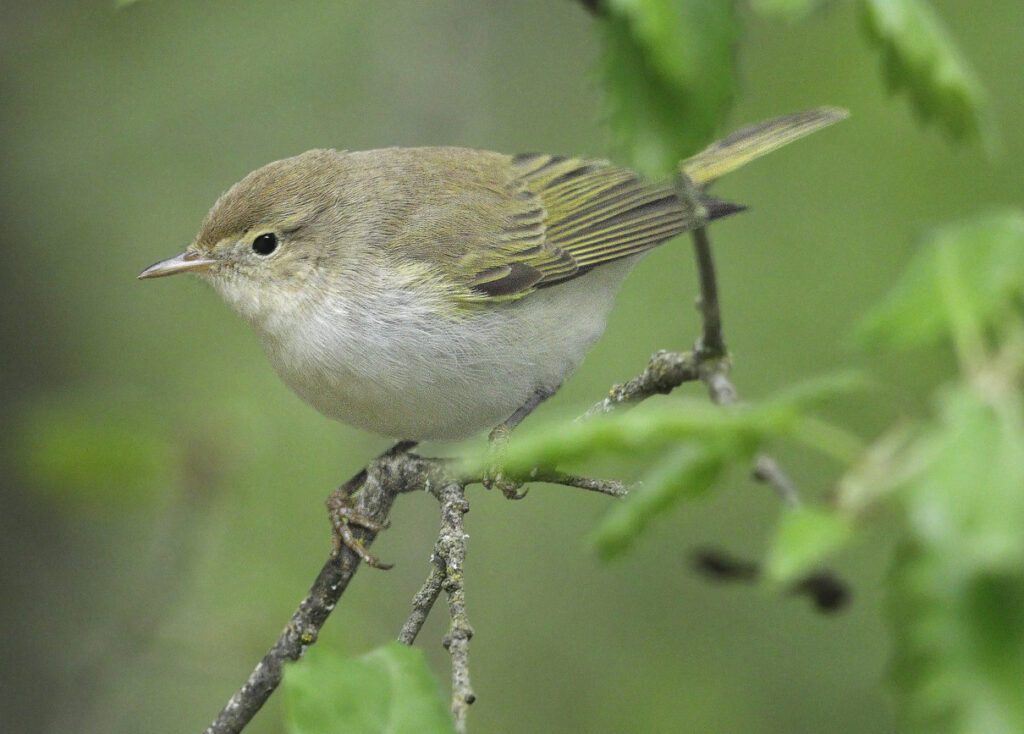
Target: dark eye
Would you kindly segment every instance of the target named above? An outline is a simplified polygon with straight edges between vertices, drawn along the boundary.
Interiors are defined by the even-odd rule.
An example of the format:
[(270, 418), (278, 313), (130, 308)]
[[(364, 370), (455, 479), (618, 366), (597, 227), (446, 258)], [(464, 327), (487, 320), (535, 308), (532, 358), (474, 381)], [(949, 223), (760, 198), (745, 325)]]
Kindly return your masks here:
[(265, 233), (258, 236), (253, 240), (252, 247), (253, 251), (259, 255), (266, 256), (270, 254), (277, 248), (278, 244), (277, 236), (273, 233)]

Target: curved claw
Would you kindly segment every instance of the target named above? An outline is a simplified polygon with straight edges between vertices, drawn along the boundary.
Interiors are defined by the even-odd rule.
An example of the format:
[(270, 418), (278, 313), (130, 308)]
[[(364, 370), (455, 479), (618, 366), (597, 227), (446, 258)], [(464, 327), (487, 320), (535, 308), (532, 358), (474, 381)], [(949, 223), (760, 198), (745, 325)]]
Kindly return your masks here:
[(331, 555), (336, 558), (340, 553), (343, 546), (354, 552), (368, 566), (382, 570), (390, 570), (395, 564), (384, 563), (366, 550), (361, 540), (355, 537), (346, 523), (339, 527), (336, 525), (333, 537), (334, 549)]
[(333, 557), (337, 558), (343, 547), (350, 549), (367, 565), (377, 569), (386, 570), (392, 568), (393, 564), (384, 563), (366, 550), (362, 540), (353, 534), (352, 526), (361, 527), (376, 534), (390, 527), (390, 521), (378, 522), (357, 512), (350, 506), (348, 494), (338, 491), (328, 501), (329, 513), (332, 529)]
[(521, 499), (526, 496), (528, 489), (523, 487), (523, 483), (505, 476), (500, 466), (492, 466), (487, 469), (480, 481), (486, 489), (498, 489), (508, 499), (516, 500)]
[(512, 485), (499, 487), (506, 499), (513, 500), (519, 500), (525, 498), (530, 488), (524, 487), (520, 484), (514, 484)]
[(511, 428), (504, 423), (495, 427), (490, 434), (488, 450), (490, 454), (490, 464), (481, 480), (486, 489), (499, 489), (507, 499), (516, 500), (524, 498), (529, 490), (523, 488), (523, 483), (504, 475), (504, 459)]

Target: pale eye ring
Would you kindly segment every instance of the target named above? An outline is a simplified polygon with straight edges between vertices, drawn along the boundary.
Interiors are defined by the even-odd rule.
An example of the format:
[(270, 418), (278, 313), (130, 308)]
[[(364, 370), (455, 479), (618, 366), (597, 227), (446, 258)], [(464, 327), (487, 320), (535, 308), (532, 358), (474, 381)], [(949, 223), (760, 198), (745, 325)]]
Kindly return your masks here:
[(255, 253), (261, 256), (267, 256), (274, 252), (278, 245), (278, 237), (272, 232), (258, 235), (252, 242), (252, 248)]

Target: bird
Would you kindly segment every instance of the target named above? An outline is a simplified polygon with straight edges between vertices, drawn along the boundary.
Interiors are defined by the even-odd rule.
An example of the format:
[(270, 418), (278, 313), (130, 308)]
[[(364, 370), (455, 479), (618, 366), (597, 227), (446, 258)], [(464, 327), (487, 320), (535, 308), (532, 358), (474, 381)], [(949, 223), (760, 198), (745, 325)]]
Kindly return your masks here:
[(735, 133), (681, 163), (678, 178), (651, 182), (630, 169), (601, 160), (545, 154), (512, 155), (457, 147), (395, 147), (355, 152), (320, 148), (267, 164), (244, 177), (216, 200), (185, 252), (144, 269), (142, 279), (192, 272), (210, 284), (227, 304), (254, 328), (273, 368), (288, 387), (325, 416), (402, 441), (459, 440), (497, 426), (511, 429), (561, 386), (603, 332), (621, 282), (646, 252), (682, 233), (745, 208), (710, 196), (705, 189), (718, 177), (770, 151), (845, 117), (845, 110), (825, 107), (770, 120)]

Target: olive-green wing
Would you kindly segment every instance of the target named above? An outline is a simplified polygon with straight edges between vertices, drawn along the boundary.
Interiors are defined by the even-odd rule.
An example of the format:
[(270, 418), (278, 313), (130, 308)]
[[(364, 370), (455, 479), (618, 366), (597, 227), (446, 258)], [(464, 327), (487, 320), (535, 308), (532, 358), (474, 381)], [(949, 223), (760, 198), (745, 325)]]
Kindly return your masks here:
[[(547, 243), (569, 254), (580, 271), (603, 263), (642, 252), (686, 230), (687, 215), (673, 187), (646, 182), (630, 170), (612, 167), (603, 162), (592, 162), (548, 156), (521, 156), (514, 159), (522, 185), (544, 203)], [(541, 285), (556, 282), (562, 278), (561, 273), (546, 273)]]
[[(689, 216), (671, 185), (647, 182), (629, 170), (611, 166), (604, 162), (529, 153), (508, 159), (512, 174), (508, 189), (508, 215), (493, 237), (465, 251), (456, 267), (464, 276), (465, 300), (516, 299), (538, 288), (560, 283), (601, 264), (645, 251), (691, 228)], [(681, 163), (681, 171), (702, 188), (718, 177), (772, 151), (848, 116), (844, 109), (820, 108), (773, 119), (739, 131)], [(743, 209), (711, 198), (704, 200), (709, 220)]]
[(471, 275), (465, 300), (515, 299), (539, 288), (562, 282), (601, 264), (650, 249), (686, 229), (686, 214), (672, 187), (648, 183), (630, 171), (595, 161), (529, 153), (511, 158), (510, 196), (516, 201), (505, 224), (493, 241), (465, 254), (459, 266)]

